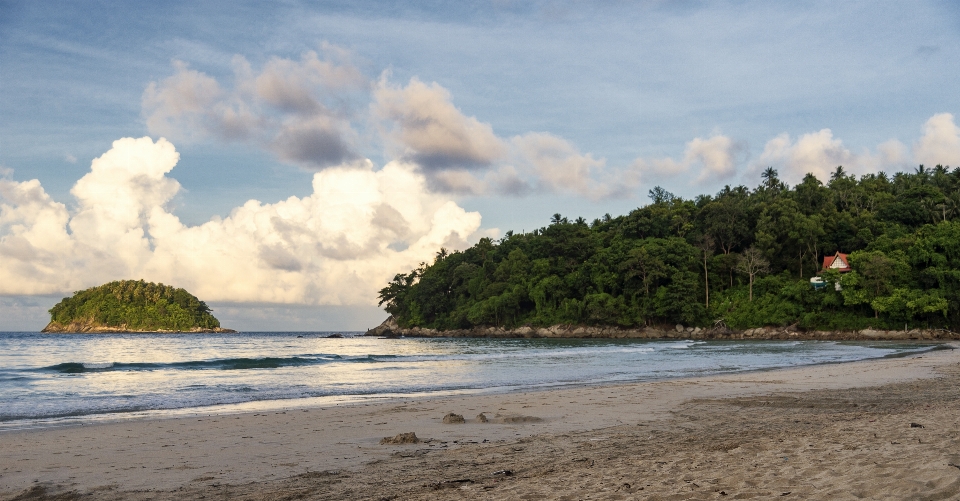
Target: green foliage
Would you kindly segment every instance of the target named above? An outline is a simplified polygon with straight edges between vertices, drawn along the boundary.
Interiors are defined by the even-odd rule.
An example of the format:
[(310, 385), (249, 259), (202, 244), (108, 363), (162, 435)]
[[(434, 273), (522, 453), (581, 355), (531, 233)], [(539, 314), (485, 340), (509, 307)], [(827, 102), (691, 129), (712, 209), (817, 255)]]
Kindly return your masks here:
[(111, 327), (125, 326), (133, 330), (176, 330), (183, 331), (195, 328), (211, 329), (220, 327), (219, 321), (210, 314), (211, 310), (205, 303), (183, 289), (143, 281), (125, 280), (112, 282), (75, 293), (72, 297), (66, 298), (49, 310), (52, 321), (65, 325), (72, 323), (90, 323)]
[[(633, 327), (655, 324), (724, 325), (740, 329), (769, 325), (796, 325), (805, 329), (847, 330), (851, 328), (960, 327), (960, 169), (938, 168), (890, 176), (880, 173), (855, 178), (838, 167), (826, 185), (811, 174), (793, 189), (778, 179), (776, 169), (765, 170), (758, 188), (728, 186), (716, 194), (685, 200), (658, 187), (649, 191), (652, 203), (619, 217), (606, 216), (591, 223), (554, 214), (548, 226), (521, 235), (509, 232), (499, 242), (485, 238), (469, 249), (450, 253), (442, 249), (433, 262), (396, 276), (380, 293), (381, 304), (403, 325), (447, 329), (485, 325), (500, 326), (575, 324)], [(848, 253), (852, 272), (820, 271), (823, 258), (839, 251)], [(815, 291), (808, 279), (820, 273), (827, 285)]]

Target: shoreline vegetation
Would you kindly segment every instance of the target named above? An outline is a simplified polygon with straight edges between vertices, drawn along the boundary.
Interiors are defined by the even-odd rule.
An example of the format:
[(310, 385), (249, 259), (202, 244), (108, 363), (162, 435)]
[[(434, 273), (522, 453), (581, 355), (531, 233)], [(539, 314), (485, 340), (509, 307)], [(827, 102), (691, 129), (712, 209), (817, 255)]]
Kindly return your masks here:
[(548, 226), (523, 233), (508, 232), (497, 241), (485, 238), (464, 251), (439, 250), (433, 262), (397, 276), (379, 292), (380, 303), (397, 324), (388, 330), (401, 335), (587, 337), (672, 337), (672, 326), (682, 325), (685, 337), (723, 338), (954, 339), (960, 323), (960, 170), (938, 165), (931, 170), (922, 165), (913, 172), (867, 174), (858, 178), (838, 167), (825, 185), (810, 173), (793, 188), (780, 181), (774, 168), (764, 170), (762, 184), (754, 189), (727, 186), (715, 195), (700, 195), (689, 201), (655, 186), (649, 193), (652, 203), (622, 216), (571, 220), (556, 213)]
[(76, 292), (73, 296), (64, 299), (50, 309), (51, 321), (41, 332), (46, 333), (235, 333), (235, 330), (220, 328), (220, 322), (211, 314), (211, 310), (203, 301), (181, 288), (137, 280), (122, 280)]

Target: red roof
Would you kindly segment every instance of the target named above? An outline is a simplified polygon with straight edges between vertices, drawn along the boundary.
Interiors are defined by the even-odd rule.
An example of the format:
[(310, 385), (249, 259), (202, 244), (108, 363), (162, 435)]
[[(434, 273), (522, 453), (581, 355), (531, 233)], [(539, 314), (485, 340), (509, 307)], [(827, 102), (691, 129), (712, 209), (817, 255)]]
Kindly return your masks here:
[[(843, 253), (838, 252), (833, 256), (825, 256), (823, 262), (823, 270), (835, 269), (841, 272), (845, 272), (852, 271), (849, 265), (848, 255)], [(840, 262), (835, 263), (838, 258)]]

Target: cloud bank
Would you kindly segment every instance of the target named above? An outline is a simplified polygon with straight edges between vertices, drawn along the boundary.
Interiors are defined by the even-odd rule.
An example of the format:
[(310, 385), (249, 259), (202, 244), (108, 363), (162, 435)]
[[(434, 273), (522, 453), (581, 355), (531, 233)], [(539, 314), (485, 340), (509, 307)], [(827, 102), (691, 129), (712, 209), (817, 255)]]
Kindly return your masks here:
[[(595, 199), (628, 194), (618, 173), (605, 169), (606, 160), (581, 153), (568, 141), (545, 132), (532, 132), (508, 138), (498, 136), (491, 125), (455, 107), (451, 93), (436, 82), (426, 83), (414, 77), (404, 85), (391, 82), (387, 71), (376, 82), (365, 78), (343, 50), (327, 45), (322, 53), (308, 52), (298, 60), (274, 58), (257, 71), (242, 56), (233, 57), (233, 81), (228, 85), (179, 61), (174, 61), (174, 75), (148, 85), (142, 97), (142, 113), (151, 134), (187, 141), (209, 140), (250, 143), (272, 151), (280, 160), (320, 170), (365, 157), (363, 148), (382, 143), (387, 162), (396, 161), (413, 167), (425, 177), (432, 192), (472, 195), (524, 195), (530, 193), (567, 193)], [(365, 99), (370, 103), (366, 107), (356, 105)]]
[(756, 182), (766, 167), (773, 167), (778, 170), (780, 178), (789, 184), (798, 184), (807, 173), (812, 173), (823, 182), (827, 182), (837, 166), (843, 166), (846, 173), (858, 175), (882, 171), (893, 172), (915, 167), (921, 164), (931, 167), (938, 164), (960, 167), (960, 128), (956, 125), (952, 114), (942, 113), (933, 116), (923, 125), (921, 137), (909, 148), (897, 139), (891, 139), (880, 144), (873, 150), (865, 150), (859, 153), (849, 150), (829, 129), (803, 134), (795, 139), (784, 133), (768, 140), (759, 156), (747, 161), (744, 147), (728, 136), (716, 135), (707, 139), (697, 138), (687, 143), (683, 158), (637, 159), (631, 167), (639, 179), (649, 183), (669, 182), (679, 177), (689, 178), (692, 186), (700, 186), (725, 182)]
[(391, 83), (389, 70), (375, 81), (365, 77), (343, 49), (325, 44), (320, 52), (307, 52), (298, 60), (273, 58), (256, 71), (242, 56), (233, 57), (233, 84), (228, 86), (179, 62), (174, 62), (174, 75), (149, 85), (143, 96), (143, 112), (150, 132), (183, 139), (201, 138), (252, 142), (274, 152), (281, 160), (321, 171), (369, 156), (369, 148), (381, 145), (386, 163), (397, 162), (411, 167), (424, 177), (430, 192), (475, 196), (519, 196), (538, 193), (568, 194), (595, 200), (636, 196), (653, 185), (682, 183), (697, 191), (727, 183), (755, 183), (763, 169), (772, 165), (786, 182), (795, 184), (810, 172), (825, 182), (839, 164), (852, 174), (903, 169), (922, 163), (960, 165), (960, 131), (949, 113), (933, 115), (923, 127), (922, 137), (909, 147), (895, 138), (859, 153), (850, 150), (827, 128), (793, 138), (784, 132), (767, 141), (758, 157), (750, 158), (748, 144), (722, 133), (690, 139), (680, 157), (638, 158), (626, 166), (609, 165), (605, 158), (585, 153), (567, 139), (540, 130), (507, 137), (497, 135), (492, 125), (457, 108), (449, 91), (436, 82), (426, 83), (413, 76), (406, 84)]
[(375, 303), (376, 293), (394, 274), (430, 260), (439, 248), (463, 249), (480, 227), (480, 214), (466, 211), (449, 199), (429, 191), (424, 177), (411, 165), (395, 161), (375, 171), (367, 160), (327, 168), (313, 176), (313, 194), (302, 198), (294, 197), (272, 204), (251, 200), (228, 215), (197, 226), (185, 226), (166, 206), (181, 188), (177, 181), (167, 176), (180, 158), (171, 142), (146, 138), (115, 140), (112, 149), (92, 162), (91, 169), (70, 191), (76, 199), (75, 210), (51, 199), (37, 180), (19, 182), (6, 178), (0, 179), (0, 295), (66, 293), (115, 279), (138, 278), (181, 286), (209, 301), (220, 301), (339, 305)]
[(239, 55), (233, 58), (233, 86), (228, 88), (209, 75), (190, 68), (185, 62), (174, 61), (175, 74), (161, 81), (149, 84), (142, 97), (143, 114), (150, 133), (178, 140), (211, 140), (252, 142), (272, 151), (282, 160), (314, 168), (325, 168), (359, 158), (356, 133), (351, 126), (352, 111), (349, 104), (354, 94), (365, 90), (369, 83), (341, 52), (328, 46), (326, 51), (341, 55), (341, 61), (322, 60), (316, 52), (306, 52), (298, 61), (276, 57), (267, 62), (259, 72), (255, 72), (248, 61)]

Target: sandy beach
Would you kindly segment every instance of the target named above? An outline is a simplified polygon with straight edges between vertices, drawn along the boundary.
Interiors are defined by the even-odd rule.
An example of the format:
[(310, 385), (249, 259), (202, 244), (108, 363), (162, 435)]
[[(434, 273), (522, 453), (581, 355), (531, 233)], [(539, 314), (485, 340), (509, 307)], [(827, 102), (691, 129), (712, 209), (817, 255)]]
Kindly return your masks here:
[[(496, 394), (401, 399), (326, 407), (296, 407), (262, 412), (137, 420), (0, 433), (0, 499), (372, 499), (921, 499), (952, 499), (960, 495), (960, 350), (940, 350), (918, 356), (679, 380)], [(418, 443), (381, 443), (383, 438), (413, 432)], [(450, 412), (464, 416), (465, 423), (443, 423)]]

